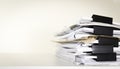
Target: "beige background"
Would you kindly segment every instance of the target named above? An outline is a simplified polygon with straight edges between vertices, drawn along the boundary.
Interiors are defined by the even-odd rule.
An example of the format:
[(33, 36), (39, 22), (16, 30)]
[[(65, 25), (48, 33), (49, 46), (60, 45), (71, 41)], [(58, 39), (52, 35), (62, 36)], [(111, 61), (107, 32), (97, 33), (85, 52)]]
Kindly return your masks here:
[[(120, 1), (118, 0), (0, 0), (0, 65), (25, 65), (60, 65), (59, 63), (54, 56), (56, 48), (57, 47), (55, 43), (51, 42), (51, 41), (54, 37), (55, 34), (65, 28), (68, 27), (73, 24), (79, 23), (80, 18), (83, 17), (91, 17), (93, 13), (94, 14), (97, 14), (102, 15), (109, 16), (114, 18), (114, 22), (120, 22)], [(64, 64), (62, 65), (66, 65), (68, 64)]]

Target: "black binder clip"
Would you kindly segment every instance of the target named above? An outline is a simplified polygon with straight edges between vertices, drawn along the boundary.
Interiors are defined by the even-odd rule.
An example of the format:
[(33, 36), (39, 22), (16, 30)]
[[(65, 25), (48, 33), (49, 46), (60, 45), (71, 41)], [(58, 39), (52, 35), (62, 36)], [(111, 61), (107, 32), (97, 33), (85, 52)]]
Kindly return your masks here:
[[(116, 54), (113, 50), (113, 47), (118, 47), (118, 38), (113, 38), (115, 37), (111, 38), (105, 37), (99, 37), (98, 40), (99, 43), (97, 44), (93, 44), (91, 48), (92, 48), (92, 53), (96, 55), (97, 57), (98, 58), (94, 60), (98, 61), (116, 61)], [(109, 27), (97, 26), (93, 26), (94, 30), (94, 34), (96, 35), (100, 35), (111, 36), (112, 37), (113, 35), (113, 32), (114, 28)], [(109, 17), (102, 16), (98, 15), (93, 15), (92, 18), (93, 18), (93, 22), (99, 22), (103, 23), (112, 24), (113, 18)]]

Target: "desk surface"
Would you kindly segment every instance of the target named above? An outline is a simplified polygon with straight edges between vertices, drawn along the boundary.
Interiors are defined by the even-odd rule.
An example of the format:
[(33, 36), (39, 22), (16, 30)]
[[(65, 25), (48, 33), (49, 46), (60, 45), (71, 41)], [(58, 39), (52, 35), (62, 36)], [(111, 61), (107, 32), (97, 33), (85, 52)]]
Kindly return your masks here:
[(21, 54), (0, 54), (0, 66), (74, 66), (74, 65), (71, 61), (71, 63), (67, 61), (65, 61), (57, 57), (53, 54), (40, 54), (36, 53), (28, 54), (23, 53)]

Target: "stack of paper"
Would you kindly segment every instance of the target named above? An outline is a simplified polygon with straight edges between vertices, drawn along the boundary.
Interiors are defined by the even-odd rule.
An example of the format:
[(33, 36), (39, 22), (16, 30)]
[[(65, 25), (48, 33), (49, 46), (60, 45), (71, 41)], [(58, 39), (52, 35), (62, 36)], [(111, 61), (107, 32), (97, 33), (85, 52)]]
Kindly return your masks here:
[[(57, 52), (56, 53), (57, 56), (63, 59), (74, 62), (75, 63), (77, 63), (81, 65), (120, 65), (120, 55), (119, 57), (120, 51), (120, 47), (116, 48), (114, 48), (114, 52), (118, 53), (117, 54), (117, 61), (112, 61), (106, 62), (108, 61), (103, 62), (99, 62), (95, 60), (96, 58), (96, 56), (95, 55), (91, 55), (91, 54), (85, 52), (90, 52), (92, 51), (91, 46), (92, 44), (97, 43), (98, 43), (97, 37), (115, 38), (118, 38), (120, 41), (120, 25), (111, 24), (107, 24), (99, 22), (94, 22), (93, 23), (92, 18), (86, 18), (88, 19), (84, 18), (86, 19), (81, 19), (79, 24), (77, 24), (73, 25), (66, 30), (56, 35), (57, 40), (54, 41), (58, 43), (59, 43)], [(109, 36), (99, 35), (93, 35), (94, 31), (93, 26), (101, 26), (113, 28), (116, 30), (113, 30), (113, 37)], [(119, 44), (120, 46), (120, 43)]]

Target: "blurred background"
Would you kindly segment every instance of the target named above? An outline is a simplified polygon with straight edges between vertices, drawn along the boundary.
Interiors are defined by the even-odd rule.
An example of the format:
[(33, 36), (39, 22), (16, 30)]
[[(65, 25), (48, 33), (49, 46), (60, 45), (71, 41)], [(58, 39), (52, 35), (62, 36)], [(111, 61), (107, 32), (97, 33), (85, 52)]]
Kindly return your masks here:
[[(94, 14), (102, 15), (106, 16), (113, 17), (113, 21), (116, 22), (120, 23), (120, 0), (0, 0), (0, 66), (6, 66), (31, 65), (37, 65), (41, 66), (46, 65), (44, 66), (51, 65), (60, 65), (58, 60), (55, 58), (56, 46), (56, 45), (53, 41), (52, 43), (52, 39), (54, 39), (54, 35), (67, 27), (68, 27), (71, 25), (79, 23), (80, 18), (83, 17), (91, 17), (93, 13)], [(68, 64), (64, 64), (62, 65), (66, 65)]]

